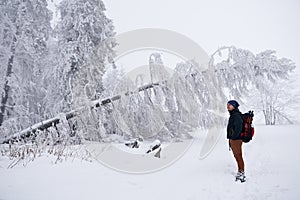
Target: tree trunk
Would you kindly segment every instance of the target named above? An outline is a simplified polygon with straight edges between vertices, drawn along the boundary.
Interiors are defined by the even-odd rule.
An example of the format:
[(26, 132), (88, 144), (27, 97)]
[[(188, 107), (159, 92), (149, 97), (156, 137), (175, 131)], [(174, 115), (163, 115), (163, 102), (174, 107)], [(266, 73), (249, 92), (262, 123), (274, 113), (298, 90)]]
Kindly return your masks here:
[[(6, 144), (15, 142), (34, 136), (39, 132), (37, 131), (42, 131), (50, 127), (56, 127), (56, 124), (60, 123), (60, 118), (58, 117), (54, 117), (54, 118), (46, 120), (42, 122), (35, 124), (30, 127), (12, 135), (8, 138), (7, 138), (3, 141), (0, 143)], [(117, 95), (110, 98), (109, 98), (102, 100), (97, 100), (93, 101), (93, 106), (92, 104), (91, 108), (96, 107), (96, 108), (112, 102), (118, 100), (119, 100), (123, 97), (121, 95)], [(71, 111), (67, 113), (66, 114), (66, 118), (67, 120), (72, 118), (78, 115), (79, 112), (80, 114), (84, 108), (85, 110), (85, 107), (81, 107), (79, 108)], [(147, 84), (138, 88), (137, 91), (140, 92), (149, 89), (153, 88), (160, 85), (159, 83), (150, 83), (152, 84)], [(126, 97), (134, 93), (133, 91), (129, 91), (125, 93)]]
[(276, 116), (275, 109), (273, 105), (270, 105), (271, 120), (271, 125), (275, 125), (276, 120)]
[(276, 123), (276, 114), (277, 114), (275, 109), (274, 106), (270, 105), (271, 106), (266, 106), (266, 109), (263, 110), (263, 112), (265, 120), (265, 124), (268, 125), (275, 125)]
[(6, 108), (6, 105), (9, 97), (10, 87), (9, 83), (9, 79), (12, 73), (12, 70), (14, 61), (17, 38), (14, 35), (11, 47), (11, 55), (8, 61), (7, 69), (6, 74), (4, 87), (3, 91), (5, 92), (2, 95), (1, 103), (0, 108), (0, 126), (2, 125), (4, 120)]
[(267, 110), (263, 110), (263, 112), (265, 120), (265, 124), (268, 125), (270, 124), (268, 112)]

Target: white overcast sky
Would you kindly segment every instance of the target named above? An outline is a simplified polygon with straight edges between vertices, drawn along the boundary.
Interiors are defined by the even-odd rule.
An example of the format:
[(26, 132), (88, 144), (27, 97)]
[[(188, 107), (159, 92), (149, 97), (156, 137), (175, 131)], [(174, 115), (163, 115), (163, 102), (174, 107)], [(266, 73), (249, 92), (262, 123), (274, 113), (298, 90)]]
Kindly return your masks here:
[(161, 28), (175, 31), (185, 35), (196, 42), (209, 54), (213, 53), (217, 48), (226, 45), (233, 45), (240, 48), (248, 49), (255, 53), (268, 49), (277, 50), (277, 57), (286, 57), (292, 59), (296, 64), (298, 73), (300, 66), (300, 1), (296, 0), (250, 0), (248, 1), (236, 0), (156, 0), (103, 0), (106, 6), (106, 15), (113, 20), (116, 32), (119, 33), (141, 28)]

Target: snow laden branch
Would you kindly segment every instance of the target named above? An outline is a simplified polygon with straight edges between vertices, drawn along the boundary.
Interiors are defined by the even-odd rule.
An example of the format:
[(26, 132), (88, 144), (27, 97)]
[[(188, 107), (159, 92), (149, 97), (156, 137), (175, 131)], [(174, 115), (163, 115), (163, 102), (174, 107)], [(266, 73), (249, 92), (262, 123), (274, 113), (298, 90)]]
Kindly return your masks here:
[[(125, 98), (118, 103), (112, 104), (108, 110), (103, 109), (104, 117), (97, 119), (105, 128), (104, 132), (108, 133), (127, 134), (133, 137), (143, 134), (143, 136), (149, 136), (153, 130), (153, 126), (158, 127), (160, 137), (186, 137), (189, 130), (199, 127), (210, 127), (222, 123), (223, 118), (219, 116), (215, 116), (216, 113), (222, 113), (222, 108), (215, 107), (226, 100), (223, 88), (228, 88), (231, 95), (238, 99), (247, 92), (251, 85), (261, 89), (266, 87), (266, 81), (272, 82), (288, 77), (288, 73), (295, 68), (294, 64), (288, 59), (278, 59), (274, 55), (275, 51), (265, 51), (259, 54), (255, 55), (248, 50), (238, 49), (234, 47), (222, 47), (211, 56), (208, 69), (204, 69), (193, 61), (189, 61), (180, 63), (175, 67), (173, 75), (166, 80), (158, 77), (159, 82), (143, 85), (135, 89), (124, 94)], [(3, 143), (7, 143), (17, 141), (31, 136), (35, 137), (38, 131), (42, 131), (50, 127), (55, 127), (60, 121), (60, 117), (55, 117), (32, 126), (4, 140)], [(90, 108), (105, 106), (117, 100), (121, 100), (121, 95), (117, 95), (100, 101), (94, 101), (90, 104)], [(79, 108), (65, 114), (67, 120), (73, 118), (79, 114), (85, 107), (79, 107)], [(163, 67), (162, 59), (154, 59), (149, 64), (153, 69)], [(84, 126), (92, 126), (85, 122)], [(151, 79), (155, 79), (155, 72), (154, 75)], [(144, 91), (143, 95), (138, 93)], [(149, 70), (157, 72), (158, 70)]]
[(268, 85), (272, 84), (281, 79), (288, 79), (290, 73), (294, 70), (296, 66), (290, 59), (284, 58), (278, 59), (275, 55), (276, 52), (272, 50), (267, 50), (257, 54), (256, 55), (249, 51), (250, 50), (239, 49), (233, 46), (228, 47), (222, 47), (212, 54), (209, 64), (211, 66), (215, 66), (216, 75), (220, 83), (220, 86), (230, 89), (230, 94), (235, 98), (239, 98), (244, 95), (248, 93), (249, 89), (253, 88), (252, 86), (257, 89), (267, 91)]
[[(33, 125), (21, 131), (2, 141), (3, 144), (6, 144), (19, 141), (19, 140), (23, 140), (27, 138), (34, 137), (35, 137), (38, 132), (41, 131), (48, 129), (46, 128), (54, 127), (59, 123), (61, 122), (61, 116), (56, 116), (56, 117), (49, 119)], [(121, 95), (117, 95), (103, 100), (97, 100), (93, 101), (90, 108), (96, 108), (107, 104), (117, 100), (121, 99)], [(65, 114), (66, 121), (78, 115), (81, 111), (85, 109), (85, 107), (81, 107), (77, 109), (69, 112)], [(140, 92), (154, 87), (159, 85), (159, 83), (151, 83), (143, 86), (139, 87), (136, 91)], [(127, 96), (134, 93), (133, 91), (125, 92), (125, 96)]]
[[(291, 73), (296, 68), (295, 64), (290, 59), (284, 58), (279, 59), (275, 55), (276, 52), (272, 50), (267, 50), (257, 54), (256, 55), (249, 51), (248, 50), (238, 49), (233, 46), (229, 47), (222, 47), (212, 54), (210, 65), (215, 67), (216, 73), (221, 85), (229, 90), (229, 94), (234, 98), (241, 100), (248, 99), (248, 102), (264, 114), (266, 125), (273, 125), (277, 122), (283, 123), (284, 120), (289, 123), (293, 123), (292, 116), (288, 113), (292, 113), (285, 107), (288, 105), (296, 110), (297, 98), (291, 93), (287, 94), (286, 89), (290, 83), (288, 82), (291, 77)], [(293, 103), (286, 104), (291, 99)]]

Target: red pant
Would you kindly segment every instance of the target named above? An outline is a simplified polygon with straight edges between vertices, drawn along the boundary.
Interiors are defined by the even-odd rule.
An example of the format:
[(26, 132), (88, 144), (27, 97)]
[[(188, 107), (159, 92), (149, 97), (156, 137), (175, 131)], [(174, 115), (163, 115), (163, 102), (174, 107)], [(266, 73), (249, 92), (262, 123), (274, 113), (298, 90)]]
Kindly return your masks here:
[(232, 139), (229, 140), (232, 151), (237, 163), (238, 167), (238, 171), (244, 171), (244, 163), (242, 155), (242, 142), (243, 144), (242, 140), (230, 140)]

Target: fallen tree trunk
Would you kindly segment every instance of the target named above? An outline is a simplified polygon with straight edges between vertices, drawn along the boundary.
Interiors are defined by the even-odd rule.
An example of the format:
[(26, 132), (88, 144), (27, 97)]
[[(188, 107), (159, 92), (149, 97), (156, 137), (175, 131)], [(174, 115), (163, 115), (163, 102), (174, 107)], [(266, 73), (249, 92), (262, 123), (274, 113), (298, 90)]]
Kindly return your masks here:
[[(19, 140), (23, 140), (27, 138), (36, 136), (37, 132), (45, 130), (51, 127), (55, 127), (59, 122), (60, 124), (60, 118), (61, 117), (57, 116), (56, 117), (49, 119), (33, 125), (19, 132), (14, 134), (8, 138), (4, 139), (5, 140), (0, 143), (5, 144), (21, 141)], [(90, 107), (92, 108), (96, 107), (96, 108), (112, 102), (121, 99), (121, 95), (117, 95), (103, 100), (95, 100)], [(85, 107), (81, 107), (77, 109), (76, 109), (65, 114), (67, 120), (72, 118), (78, 115), (82, 109), (86, 108)], [(138, 92), (153, 88), (154, 86), (158, 86), (161, 84), (157, 83), (152, 83), (145, 85), (138, 88), (137, 89)], [(134, 93), (134, 91), (130, 91), (125, 93), (125, 96), (129, 96), (129, 95)]]

